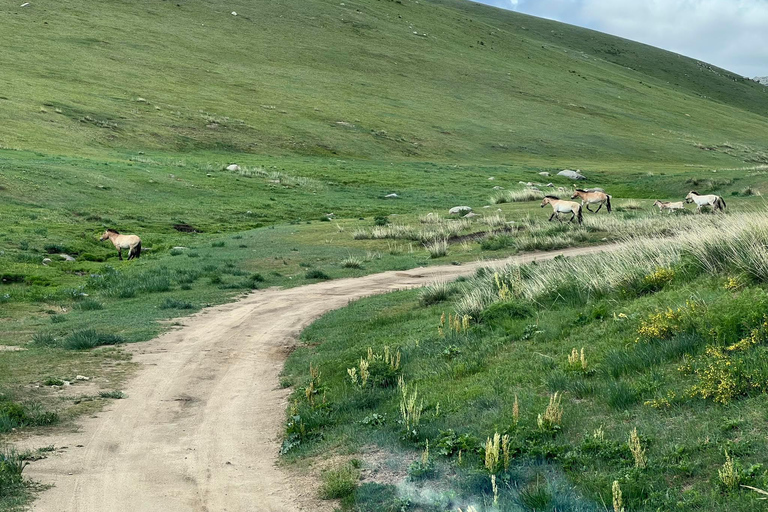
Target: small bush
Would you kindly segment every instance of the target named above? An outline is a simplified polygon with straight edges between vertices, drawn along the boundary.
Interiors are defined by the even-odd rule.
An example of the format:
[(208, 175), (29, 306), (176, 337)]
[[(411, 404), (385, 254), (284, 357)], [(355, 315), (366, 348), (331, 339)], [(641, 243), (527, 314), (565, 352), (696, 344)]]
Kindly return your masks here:
[(67, 349), (72, 350), (85, 350), (104, 345), (115, 345), (124, 341), (121, 336), (109, 333), (105, 333), (90, 329), (84, 329), (71, 334), (63, 341), (62, 346)]
[(309, 269), (305, 274), (305, 279), (310, 279), (327, 280), (332, 278), (320, 269)]
[(56, 244), (48, 244), (44, 245), (44, 250), (49, 254), (55, 254), (64, 253), (65, 251), (64, 247), (62, 245)]
[(50, 317), (52, 323), (62, 323), (66, 321), (67, 320), (65, 315), (61, 314), (55, 314)]
[(374, 225), (377, 226), (385, 226), (390, 223), (389, 222), (388, 218), (384, 216), (376, 216), (374, 219)]
[(515, 246), (515, 240), (511, 236), (507, 235), (495, 235), (493, 236), (489, 236), (483, 239), (480, 245), (482, 250), (494, 251), (503, 249)]
[(223, 241), (216, 241), (218, 242), (213, 242), (211, 245), (211, 247), (216, 248), (220, 248), (225, 246), (225, 242)]
[(176, 256), (180, 255), (184, 253), (184, 250), (180, 249), (172, 248), (169, 252), (171, 256)]
[(86, 298), (75, 304), (74, 309), (84, 311), (88, 311), (101, 310), (104, 308), (103, 304), (95, 300), (90, 298)]
[(52, 346), (56, 345), (56, 341), (52, 333), (46, 332), (40, 332), (33, 334), (32, 341), (33, 344), (39, 346)]
[(0, 505), (4, 502), (4, 498), (9, 498), (22, 495), (24, 494), (24, 484), (22, 474), (27, 464), (20, 455), (13, 448), (0, 451)]
[(64, 381), (58, 378), (52, 377), (47, 377), (42, 383), (46, 386), (62, 386), (64, 385)]
[(196, 252), (188, 252), (187, 255), (190, 258), (198, 258), (199, 256), (200, 255)]
[(359, 471), (350, 464), (348, 464), (339, 468), (326, 471), (322, 476), (322, 483), (320, 489), (320, 497), (327, 500), (334, 499), (341, 499), (351, 495), (355, 492), (360, 475)]
[(170, 298), (165, 298), (160, 305), (160, 309), (194, 309), (194, 305), (188, 301), (184, 301)]
[(56, 412), (44, 410), (38, 403), (23, 404), (11, 401), (0, 401), (0, 433), (9, 432), (13, 429), (32, 426), (43, 426), (52, 424), (58, 421), (59, 418)]

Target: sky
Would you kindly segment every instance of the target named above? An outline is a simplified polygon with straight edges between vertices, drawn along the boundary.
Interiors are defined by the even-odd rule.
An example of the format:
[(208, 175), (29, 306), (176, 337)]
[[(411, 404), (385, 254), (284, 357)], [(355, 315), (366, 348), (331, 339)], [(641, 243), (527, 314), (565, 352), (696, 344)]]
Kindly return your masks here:
[(747, 77), (768, 76), (768, 0), (474, 0), (482, 3), (597, 30), (648, 44), (698, 59)]

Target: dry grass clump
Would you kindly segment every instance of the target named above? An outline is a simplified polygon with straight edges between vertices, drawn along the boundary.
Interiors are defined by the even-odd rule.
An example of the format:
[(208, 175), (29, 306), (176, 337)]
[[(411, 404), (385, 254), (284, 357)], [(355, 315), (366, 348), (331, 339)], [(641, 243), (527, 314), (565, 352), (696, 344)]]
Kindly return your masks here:
[[(679, 263), (683, 254), (689, 255), (704, 271), (715, 274), (731, 268), (750, 275), (760, 281), (768, 281), (768, 251), (764, 250), (768, 243), (768, 212), (724, 216), (697, 216), (698, 223), (672, 219), (669, 223), (677, 233), (673, 238), (653, 236), (627, 238), (609, 252), (576, 258), (559, 259), (533, 265), (510, 264), (498, 271), (498, 278), (491, 271), (464, 283), (462, 295), (456, 305), (456, 312), (476, 317), (492, 303), (515, 298), (534, 301), (553, 293), (583, 299), (607, 294), (628, 284), (642, 279), (661, 268), (668, 269)], [(502, 288), (506, 291), (506, 297), (499, 296)]]
[(425, 246), (431, 258), (436, 258), (446, 256), (448, 253), (448, 247), (449, 245), (447, 239), (440, 240), (435, 240), (431, 242), (426, 243)]
[(526, 189), (512, 190), (501, 190), (496, 192), (490, 196), (489, 201), (492, 204), (498, 204), (516, 202), (535, 201), (543, 198), (546, 195), (541, 191), (534, 188), (524, 188)]

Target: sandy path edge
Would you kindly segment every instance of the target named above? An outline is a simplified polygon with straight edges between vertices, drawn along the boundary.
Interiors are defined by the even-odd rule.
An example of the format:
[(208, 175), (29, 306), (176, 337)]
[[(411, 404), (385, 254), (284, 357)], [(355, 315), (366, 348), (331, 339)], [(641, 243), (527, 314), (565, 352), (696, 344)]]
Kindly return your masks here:
[(33, 503), (32, 510), (49, 512), (188, 511), (250, 511), (281, 512), (330, 510), (329, 503), (317, 501), (311, 486), (305, 485), (277, 465), (284, 415), (290, 390), (279, 388), (279, 373), (301, 330), (325, 313), (366, 296), (425, 285), (437, 279), (452, 279), (473, 273), (478, 267), (588, 254), (610, 250), (609, 245), (518, 255), (506, 259), (387, 272), (355, 278), (333, 280), (290, 289), (257, 290), (239, 301), (204, 310), (183, 320), (184, 327), (128, 348), (141, 367), (124, 388), (127, 398), (115, 401), (95, 417), (80, 419), (78, 432), (44, 436), (32, 436), (19, 443), (29, 448), (53, 444), (70, 448), (30, 465), (24, 475), (51, 487)]

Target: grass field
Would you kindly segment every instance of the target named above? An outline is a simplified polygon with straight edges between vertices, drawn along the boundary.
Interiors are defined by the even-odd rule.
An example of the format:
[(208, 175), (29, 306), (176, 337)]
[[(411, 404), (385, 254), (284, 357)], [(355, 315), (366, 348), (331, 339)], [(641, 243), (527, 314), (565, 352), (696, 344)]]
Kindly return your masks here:
[[(768, 190), (768, 89), (727, 71), (682, 56), (599, 33), (459, 0), (224, 2), (141, 2), (108, 1), (86, 6), (71, 1), (0, 8), (0, 262), (0, 441), (13, 438), (14, 432), (58, 428), (115, 396), (133, 367), (120, 344), (146, 340), (173, 326), (176, 318), (264, 286), (289, 286), (392, 269), (504, 256), (515, 252), (614, 241), (630, 235), (672, 235), (699, 222), (688, 214), (669, 224), (651, 211), (653, 199), (682, 199), (690, 189), (723, 194), (732, 213), (763, 207), (760, 191)], [(564, 197), (574, 182), (555, 174), (565, 168), (582, 170), (586, 186), (606, 188), (615, 198), (613, 221), (587, 217), (583, 228), (548, 223), (536, 200), (516, 202), (512, 199), (554, 192)], [(415, 311), (391, 342), (418, 339), (437, 311), (454, 311), (447, 303), (422, 309), (414, 292), (360, 303), (355, 314), (365, 315), (372, 303)], [(97, 239), (106, 227), (141, 235), (146, 251), (139, 260), (118, 262), (114, 249)], [(18, 453), (0, 472), (0, 508), (16, 506), (28, 499), (18, 477)], [(580, 481), (572, 470), (556, 464), (522, 469), (525, 474), (544, 473), (562, 490)], [(479, 326), (477, 358), (496, 353), (500, 329)], [(88, 397), (60, 391), (79, 374), (93, 378)], [(467, 222), (447, 220), (449, 207), (466, 204), (483, 216)], [(545, 334), (558, 345), (548, 357), (570, 350), (567, 330)], [(291, 379), (299, 385), (308, 355), (301, 351), (290, 368)], [(472, 435), (485, 436), (494, 420), (480, 416)], [(501, 377), (478, 372), (476, 385), (491, 388)], [(391, 431), (378, 441), (410, 453), (413, 444), (394, 443)], [(310, 338), (338, 317), (330, 316), (309, 331)], [(562, 318), (592, 311), (571, 305)], [(372, 338), (383, 342), (389, 334), (373, 328)], [(527, 182), (537, 183), (541, 192), (524, 191)], [(598, 491), (579, 488), (587, 501)], [(559, 327), (560, 311), (547, 313)], [(546, 398), (533, 386), (529, 398)]]
[[(453, 510), (473, 505), (479, 510), (604, 510), (612, 501), (612, 489), (617, 481), (627, 510), (755, 510), (759, 494), (740, 486), (768, 487), (768, 473), (763, 465), (766, 448), (765, 411), (766, 277), (762, 245), (766, 239), (765, 215), (733, 216), (710, 228), (698, 228), (667, 240), (638, 238), (624, 249), (608, 254), (484, 272), (467, 281), (366, 299), (325, 317), (303, 333), (306, 348), (295, 351), (286, 366), (284, 380), (297, 388), (286, 429), (284, 449), (291, 459), (335, 451), (355, 460), (358, 467), (394, 470), (400, 479), (381, 483), (374, 477), (359, 487), (354, 483), (341, 497), (343, 510)], [(371, 446), (386, 447), (390, 460), (366, 459)], [(304, 390), (309, 384), (322, 399), (307, 400)], [(478, 304), (475, 294), (487, 290), (489, 299)], [(716, 233), (729, 233), (719, 240), (710, 236)], [(320, 377), (307, 373), (310, 363)]]

